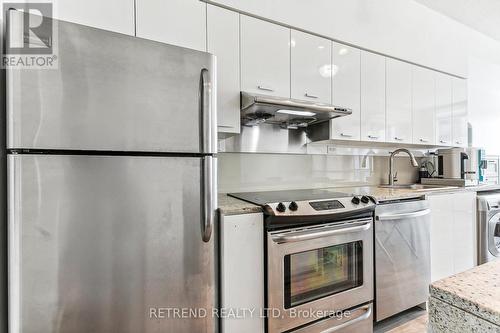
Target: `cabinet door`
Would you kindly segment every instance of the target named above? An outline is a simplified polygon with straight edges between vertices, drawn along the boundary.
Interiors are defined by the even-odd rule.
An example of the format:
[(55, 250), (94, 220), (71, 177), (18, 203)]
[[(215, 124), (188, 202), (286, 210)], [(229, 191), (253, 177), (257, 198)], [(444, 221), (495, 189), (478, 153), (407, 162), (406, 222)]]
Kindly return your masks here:
[(428, 197), (431, 211), (431, 225), (430, 229), (431, 249), (431, 281), (433, 282), (454, 274), (454, 262), (453, 225), (453, 214), (452, 195), (433, 195)]
[(465, 192), (463, 193), (455, 193), (443, 195), (434, 195), (427, 197), (430, 203), (431, 213), (431, 280), (435, 281), (469, 269), (475, 266), (477, 262), (476, 219), (476, 192)]
[(452, 78), (452, 94), (453, 98), (452, 105), (453, 132), (453, 145), (455, 146), (466, 147), (468, 144), (468, 128), (467, 93), (467, 89), (466, 80), (456, 78)]
[(134, 25), (134, 0), (129, 0), (124, 1), (120, 0), (110, 0), (106, 1), (98, 0), (88, 0), (84, 1), (78, 0), (65, 0), (63, 1), (58, 1), (53, 17), (62, 20), (80, 24), (130, 35), (134, 35), (135, 28)]
[(283, 97), (290, 97), (290, 29), (250, 17), (242, 15), (240, 19), (241, 29), (241, 87), (243, 91)]
[(360, 50), (355, 48), (340, 44), (334, 42), (333, 51), (333, 104), (338, 106), (350, 108), (352, 110), (352, 114), (348, 116), (335, 119), (331, 121), (332, 130), (331, 131), (331, 139), (354, 140), (360, 141), (361, 137), (360, 92)]
[(477, 245), (476, 236), (476, 192), (467, 192), (465, 193), (457, 193), (453, 194), (452, 202), (454, 222), (453, 229), (453, 245), (454, 257), (453, 255), (454, 274), (461, 272), (474, 267), (476, 264)]
[[(264, 236), (264, 225), (262, 213), (241, 215), (223, 216), (221, 220), (221, 307), (228, 309), (255, 309), (256, 313), (263, 311), (265, 290), (264, 289), (264, 248), (262, 243)], [(229, 316), (221, 319), (222, 332), (255, 333), (264, 333), (264, 319), (257, 315), (238, 318)]]
[(163, 0), (136, 0), (136, 36), (170, 44), (176, 45), (201, 51), (206, 51), (206, 4), (197, 0), (169, 0), (166, 2)]
[(436, 83), (436, 144), (442, 146), (453, 146), (452, 137), (452, 84), (451, 77), (447, 75), (439, 73), (435, 73)]
[(412, 143), (412, 114), (411, 110), (412, 78), (412, 68), (410, 64), (388, 58), (386, 60), (386, 120), (386, 141), (396, 143)]
[(415, 66), (413, 66), (412, 81), (412, 115), (413, 137), (413, 144), (420, 144), (435, 145), (435, 106), (436, 102), (435, 93), (435, 76), (433, 72), (427, 69)]
[(217, 113), (218, 131), (226, 133), (240, 133), (240, 88), (239, 65), (239, 14), (216, 6), (208, 5), (207, 12), (207, 44), (208, 52), (214, 54), (217, 58)]
[(361, 140), (366, 141), (372, 141), (385, 142), (386, 115), (385, 82), (385, 57), (364, 51), (361, 51)]
[(332, 41), (295, 30), (291, 30), (291, 49), (291, 98), (331, 104), (331, 78), (332, 74), (331, 69), (331, 63)]

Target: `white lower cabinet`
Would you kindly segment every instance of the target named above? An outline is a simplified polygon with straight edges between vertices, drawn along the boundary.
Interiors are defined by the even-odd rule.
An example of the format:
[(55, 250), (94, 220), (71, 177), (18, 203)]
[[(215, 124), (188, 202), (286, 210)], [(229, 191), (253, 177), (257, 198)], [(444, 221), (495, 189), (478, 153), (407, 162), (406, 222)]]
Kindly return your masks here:
[(264, 224), (262, 213), (240, 215), (222, 216), (220, 221), (221, 239), (220, 243), (221, 259), (221, 308), (229, 310), (255, 309), (253, 314), (246, 313), (245, 318), (233, 318), (229, 317), (221, 319), (221, 333), (264, 333), (265, 323), (261, 315), (264, 310)]
[(440, 194), (432, 195), (428, 196), (431, 212), (431, 280), (435, 281), (466, 270), (474, 267), (477, 262), (476, 217), (476, 192), (460, 192), (462, 193)]
[(359, 141), (361, 139), (360, 134), (361, 127), (360, 100), (360, 50), (352, 47), (337, 43), (334, 43), (333, 50), (333, 104), (337, 106), (348, 108), (352, 110), (352, 114), (348, 116), (337, 118), (331, 121), (332, 130), (330, 139), (351, 140)]
[(207, 44), (208, 52), (214, 54), (217, 58), (217, 120), (219, 133), (231, 133), (236, 134), (240, 133), (240, 105), (239, 44), (239, 14), (235, 12), (211, 5), (207, 6)]

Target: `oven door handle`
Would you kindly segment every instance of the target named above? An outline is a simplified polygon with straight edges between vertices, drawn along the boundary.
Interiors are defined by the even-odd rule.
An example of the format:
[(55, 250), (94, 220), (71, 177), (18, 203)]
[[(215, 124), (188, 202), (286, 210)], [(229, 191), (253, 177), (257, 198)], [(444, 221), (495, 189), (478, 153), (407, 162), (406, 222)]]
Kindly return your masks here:
[(395, 220), (411, 218), (421, 217), (429, 214), (432, 211), (429, 209), (426, 209), (418, 211), (409, 213), (385, 215), (379, 215), (377, 216), (377, 220), (383, 221), (388, 220)]
[(327, 228), (319, 230), (310, 230), (291, 232), (283, 233), (279, 233), (271, 235), (271, 239), (276, 243), (280, 244), (285, 243), (289, 243), (305, 241), (320, 238), (342, 234), (353, 233), (368, 230), (371, 226), (371, 222), (366, 222), (361, 225), (350, 227), (339, 228), (337, 227)]
[(321, 333), (332, 333), (343, 329), (347, 327), (355, 324), (368, 319), (371, 316), (372, 310), (371, 306), (368, 305), (363, 307), (359, 308), (359, 310), (364, 310), (365, 312), (364, 314), (352, 320), (343, 323), (337, 326), (329, 328), (320, 332)]

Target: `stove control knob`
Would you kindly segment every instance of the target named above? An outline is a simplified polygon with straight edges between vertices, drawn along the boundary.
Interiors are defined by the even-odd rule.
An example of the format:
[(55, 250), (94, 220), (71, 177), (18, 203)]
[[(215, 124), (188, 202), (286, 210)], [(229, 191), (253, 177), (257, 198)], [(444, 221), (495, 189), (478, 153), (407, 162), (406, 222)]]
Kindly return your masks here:
[(360, 199), (357, 197), (353, 197), (351, 201), (353, 204), (358, 205), (360, 203)]
[(370, 198), (366, 196), (362, 196), (361, 201), (362, 203), (366, 204), (370, 202)]
[(297, 211), (298, 207), (298, 204), (294, 201), (292, 201), (289, 205), (288, 209), (289, 208), (292, 211)]
[(276, 209), (277, 211), (282, 213), (286, 211), (286, 206), (284, 204), (280, 202), (277, 206)]

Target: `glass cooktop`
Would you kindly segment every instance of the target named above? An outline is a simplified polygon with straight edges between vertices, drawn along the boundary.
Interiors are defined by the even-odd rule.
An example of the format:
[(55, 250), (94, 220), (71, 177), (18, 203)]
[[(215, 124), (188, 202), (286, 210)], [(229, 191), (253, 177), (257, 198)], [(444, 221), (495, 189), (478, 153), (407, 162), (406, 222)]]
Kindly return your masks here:
[(270, 203), (300, 201), (306, 201), (341, 198), (342, 197), (350, 197), (352, 194), (336, 192), (332, 189), (304, 189), (300, 190), (291, 190), (273, 191), (253, 192), (233, 193), (229, 193), (230, 196), (259, 205), (264, 205)]

